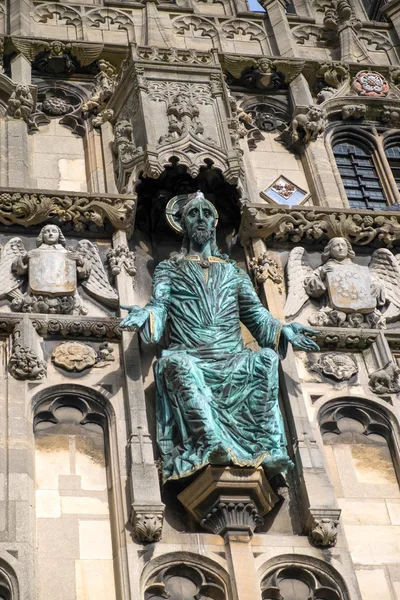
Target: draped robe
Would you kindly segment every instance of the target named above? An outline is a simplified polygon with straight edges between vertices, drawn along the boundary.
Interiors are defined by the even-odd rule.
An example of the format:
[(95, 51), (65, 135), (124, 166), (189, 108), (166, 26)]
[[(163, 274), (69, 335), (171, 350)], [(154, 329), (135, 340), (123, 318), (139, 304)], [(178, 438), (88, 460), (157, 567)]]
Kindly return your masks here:
[[(150, 318), (142, 328), (141, 335), (145, 342), (158, 342), (167, 327), (169, 336), (169, 345), (155, 365), (157, 430), (157, 439), (162, 457), (164, 481), (188, 476), (208, 464), (221, 464), (221, 447), (228, 460), (225, 464), (254, 467), (264, 464), (271, 473), (285, 471), (290, 462), (287, 455), (284, 428), (278, 402), (278, 351), (281, 357), (286, 355), (287, 343), (281, 332), (281, 323), (272, 316), (260, 301), (247, 274), (234, 263), (215, 256), (210, 257), (209, 276), (205, 277), (198, 256), (187, 256), (182, 260), (172, 259), (163, 261), (156, 269), (153, 280), (153, 296), (145, 308), (150, 314)], [(240, 322), (246, 326), (263, 349), (255, 353), (243, 345)]]

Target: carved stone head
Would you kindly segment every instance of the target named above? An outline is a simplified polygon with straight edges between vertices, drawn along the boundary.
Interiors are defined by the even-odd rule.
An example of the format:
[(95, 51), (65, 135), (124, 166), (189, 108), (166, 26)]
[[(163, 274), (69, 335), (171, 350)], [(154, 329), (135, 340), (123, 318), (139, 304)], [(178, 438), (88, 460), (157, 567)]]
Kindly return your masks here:
[(66, 243), (66, 239), (61, 230), (57, 225), (49, 224), (44, 226), (37, 237), (36, 242), (37, 247), (40, 247), (42, 244), (50, 246), (60, 244), (65, 247)]
[(338, 261), (342, 261), (348, 258), (354, 261), (355, 254), (350, 243), (346, 238), (340, 237), (332, 238), (326, 246), (321, 256), (322, 264), (325, 264), (329, 259), (333, 259)]

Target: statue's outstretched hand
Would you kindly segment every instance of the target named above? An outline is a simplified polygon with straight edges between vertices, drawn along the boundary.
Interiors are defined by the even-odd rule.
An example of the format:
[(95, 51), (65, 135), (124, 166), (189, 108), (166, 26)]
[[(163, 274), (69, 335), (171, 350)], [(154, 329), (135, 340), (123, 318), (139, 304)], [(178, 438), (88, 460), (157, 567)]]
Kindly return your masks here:
[(132, 330), (137, 330), (141, 328), (146, 322), (149, 318), (150, 315), (148, 311), (138, 306), (130, 306), (120, 305), (121, 308), (125, 309), (130, 311), (128, 315), (120, 322), (120, 327), (124, 327), (128, 328)]
[(320, 349), (318, 345), (309, 337), (305, 334), (317, 335), (319, 332), (315, 330), (298, 323), (293, 323), (282, 328), (282, 334), (284, 335), (288, 342), (292, 344), (295, 348), (306, 351), (319, 351)]

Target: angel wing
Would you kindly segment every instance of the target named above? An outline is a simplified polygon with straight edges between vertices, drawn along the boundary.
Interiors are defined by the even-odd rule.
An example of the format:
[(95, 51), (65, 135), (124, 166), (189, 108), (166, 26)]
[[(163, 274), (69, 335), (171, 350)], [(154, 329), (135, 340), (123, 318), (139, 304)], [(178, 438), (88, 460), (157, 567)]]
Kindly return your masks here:
[(81, 240), (76, 247), (76, 251), (85, 259), (89, 262), (91, 267), (89, 277), (82, 281), (82, 286), (88, 293), (101, 302), (113, 308), (117, 307), (119, 300), (117, 292), (110, 284), (102, 262), (96, 246), (91, 242), (87, 240)]
[(40, 51), (50, 48), (50, 44), (45, 41), (32, 41), (28, 39), (25, 39), (13, 37), (11, 39), (12, 43), (18, 51), (32, 62)]
[(400, 286), (400, 269), (399, 264), (394, 255), (387, 249), (382, 248), (373, 252), (369, 266), (370, 271), (373, 279), (380, 283), (384, 288), (387, 301), (389, 301), (389, 305), (384, 314), (387, 322), (396, 320), (400, 315), (400, 296), (398, 291)]
[(286, 61), (277, 59), (273, 61), (273, 65), (276, 71), (283, 74), (285, 78), (285, 82), (289, 83), (295, 79), (302, 71), (305, 65), (305, 60), (299, 60), (290, 61)]
[(24, 282), (21, 276), (14, 272), (12, 268), (13, 264), (16, 259), (21, 258), (27, 253), (20, 238), (16, 237), (9, 240), (3, 248), (0, 260), (0, 298), (3, 298), (7, 295), (14, 293), (22, 286)]
[(256, 59), (249, 57), (226, 55), (222, 55), (220, 59), (221, 66), (223, 70), (229, 72), (235, 79), (239, 79), (241, 74), (246, 67), (251, 66), (257, 66), (258, 62)]
[(104, 44), (91, 44), (82, 42), (78, 43), (71, 42), (70, 45), (71, 50), (71, 54), (77, 58), (81, 66), (87, 66), (97, 59), (103, 51)]
[(303, 306), (309, 299), (304, 284), (305, 279), (308, 275), (312, 275), (314, 271), (309, 261), (308, 255), (305, 249), (301, 247), (295, 247), (290, 253), (287, 267), (288, 279), (288, 294), (284, 309), (285, 318), (291, 318), (297, 315)]

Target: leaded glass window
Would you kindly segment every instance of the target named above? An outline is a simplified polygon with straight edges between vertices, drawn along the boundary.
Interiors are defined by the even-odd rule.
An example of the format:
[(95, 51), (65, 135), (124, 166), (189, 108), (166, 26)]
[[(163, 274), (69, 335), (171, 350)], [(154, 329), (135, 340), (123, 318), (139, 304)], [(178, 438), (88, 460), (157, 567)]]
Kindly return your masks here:
[(372, 157), (370, 152), (353, 143), (342, 142), (337, 144), (332, 148), (351, 208), (368, 209), (380, 209), (386, 207), (386, 202), (378, 175), (375, 168)]
[(400, 191), (400, 144), (385, 149), (385, 154), (387, 158), (390, 167), (398, 188)]

